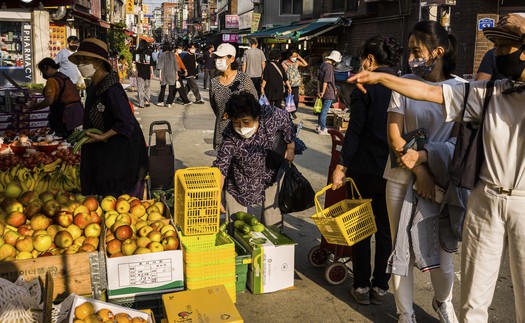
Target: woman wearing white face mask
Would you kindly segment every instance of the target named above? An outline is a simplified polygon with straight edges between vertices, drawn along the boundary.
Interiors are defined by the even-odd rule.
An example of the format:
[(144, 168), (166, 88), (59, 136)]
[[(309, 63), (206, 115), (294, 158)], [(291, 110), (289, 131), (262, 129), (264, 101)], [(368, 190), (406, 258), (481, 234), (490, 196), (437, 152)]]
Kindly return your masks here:
[(141, 128), (130, 107), (129, 100), (119, 80), (118, 73), (113, 71), (108, 60), (107, 44), (98, 39), (88, 38), (81, 43), (77, 52), (69, 56), (69, 60), (78, 66), (84, 78), (91, 78), (91, 85), (86, 89), (87, 93), (83, 125), (84, 129), (96, 128), (102, 131), (101, 135), (86, 132), (90, 138), (82, 147), (80, 174), (82, 191), (83, 195), (109, 195), (118, 196), (124, 193), (141, 198), (144, 188), (144, 179), (148, 171), (148, 161), (145, 141)]
[(210, 104), (216, 116), (213, 145), (214, 149), (218, 150), (222, 141), (222, 134), (229, 121), (225, 115), (225, 109), (226, 103), (232, 94), (247, 91), (253, 95), (257, 99), (257, 92), (251, 79), (244, 73), (238, 70), (239, 65), (235, 58), (236, 56), (236, 50), (234, 46), (230, 44), (224, 43), (217, 47), (217, 50), (212, 54), (217, 57), (215, 62), (216, 68), (220, 73), (220, 75), (212, 79), (210, 90)]
[[(294, 103), (297, 109), (299, 106), (299, 87), (302, 82), (302, 78), (298, 67), (307, 67), (308, 63), (299, 55), (297, 49), (290, 49), (287, 53), (288, 58), (281, 63), (284, 68), (291, 86)], [(296, 117), (295, 112), (292, 112), (292, 116), (295, 120)]]
[[(429, 271), (434, 293), (432, 304), (438, 315), (441, 322), (458, 322), (452, 302), (452, 291), (454, 279), (454, 270), (451, 253), (457, 250), (457, 241), (444, 240), (445, 235), (453, 229), (457, 231), (446, 235), (459, 237), (457, 230), (462, 230), (451, 226), (446, 230), (440, 224), (440, 203), (436, 198), (436, 186), (447, 187), (449, 183), (447, 168), (454, 149), (455, 141), (451, 140), (454, 122), (444, 122), (441, 108), (438, 104), (411, 99), (393, 91), (388, 113), (388, 137), (390, 145), (395, 152), (394, 158), (408, 158), (416, 163), (410, 170), (403, 164), (392, 168), (392, 159), (387, 163), (384, 174), (386, 181), (386, 198), (392, 238), (394, 242), (392, 254), (389, 261), (388, 271), (392, 276), (396, 304), (400, 322), (416, 322), (413, 307), (413, 273), (414, 263), (421, 271)], [(415, 25), (409, 38), (409, 63), (412, 73), (403, 78), (415, 79), (431, 84), (442, 84), (457, 85), (465, 81), (452, 75), (455, 65), (456, 40), (439, 23), (431, 21), (421, 21)], [(402, 149), (409, 140), (407, 135), (421, 128), (425, 129), (427, 140), (424, 150)], [(439, 161), (441, 165), (441, 173), (435, 166)], [(424, 241), (413, 237), (429, 237)]]
[[(276, 181), (277, 169), (270, 168), (267, 162), (268, 152), (272, 150), (278, 151), (280, 157), (284, 162), (284, 158), (291, 162), (294, 158), (294, 136), (293, 125), (286, 111), (272, 106), (265, 106), (261, 107), (257, 100), (251, 93), (243, 92), (239, 94), (232, 94), (226, 105), (226, 113), (230, 121), (223, 134), (223, 140), (213, 165), (221, 170), (221, 187), (225, 190), (226, 210), (222, 210), (230, 215), (240, 211), (247, 212), (248, 207), (262, 203), (263, 214), (261, 219), (265, 225), (277, 225), (281, 220), (281, 214), (278, 207), (278, 193)], [(283, 142), (282, 147), (274, 148), (280, 141), (282, 133)]]

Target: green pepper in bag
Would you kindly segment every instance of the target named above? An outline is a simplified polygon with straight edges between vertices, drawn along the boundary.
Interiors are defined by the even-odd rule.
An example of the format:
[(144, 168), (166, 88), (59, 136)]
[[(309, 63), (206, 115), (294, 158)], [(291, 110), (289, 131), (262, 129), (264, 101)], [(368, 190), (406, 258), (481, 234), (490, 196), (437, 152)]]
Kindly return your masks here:
[(322, 100), (321, 98), (317, 98), (314, 104), (313, 111), (314, 114), (320, 114), (322, 110)]

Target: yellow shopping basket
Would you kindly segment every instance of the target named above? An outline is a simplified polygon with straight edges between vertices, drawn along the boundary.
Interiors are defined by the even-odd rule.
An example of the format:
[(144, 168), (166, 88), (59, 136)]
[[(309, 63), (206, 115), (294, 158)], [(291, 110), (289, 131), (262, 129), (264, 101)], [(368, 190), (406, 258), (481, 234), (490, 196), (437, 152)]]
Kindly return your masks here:
[[(330, 184), (315, 194), (314, 200), (316, 208), (316, 214), (311, 217), (314, 221), (328, 243), (340, 245), (350, 246), (374, 234), (377, 230), (370, 199), (363, 199), (360, 194), (354, 182), (351, 178), (346, 178), (346, 182), (350, 182), (351, 192), (352, 198), (343, 200), (325, 209), (322, 209), (318, 200), (319, 196), (331, 188)], [(354, 191), (357, 193), (358, 199), (354, 198)]]

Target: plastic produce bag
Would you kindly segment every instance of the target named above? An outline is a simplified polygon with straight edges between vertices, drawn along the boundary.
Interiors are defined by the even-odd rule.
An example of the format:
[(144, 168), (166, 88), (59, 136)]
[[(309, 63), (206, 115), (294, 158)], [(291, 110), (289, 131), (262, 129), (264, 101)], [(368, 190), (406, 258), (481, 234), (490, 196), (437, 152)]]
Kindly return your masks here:
[(320, 114), (322, 110), (322, 100), (321, 98), (317, 98), (314, 104), (313, 111), (314, 114)]
[(262, 94), (259, 100), (259, 103), (261, 106), (270, 105), (270, 103), (265, 94)]
[(296, 111), (297, 109), (294, 102), (292, 93), (291, 95), (290, 93), (286, 98), (285, 103), (285, 107), (286, 111), (290, 113)]
[(282, 182), (279, 194), (279, 208), (282, 213), (288, 213), (302, 211), (314, 206), (314, 199), (315, 193), (307, 179), (300, 173), (293, 163), (290, 163), (287, 169)]

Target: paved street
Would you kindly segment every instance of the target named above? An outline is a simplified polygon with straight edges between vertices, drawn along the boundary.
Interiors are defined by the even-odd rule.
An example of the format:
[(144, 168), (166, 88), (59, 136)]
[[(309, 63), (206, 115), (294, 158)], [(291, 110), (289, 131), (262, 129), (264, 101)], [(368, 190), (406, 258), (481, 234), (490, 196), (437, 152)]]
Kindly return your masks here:
[[(316, 211), (312, 208), (306, 211), (285, 215), (286, 233), (297, 242), (295, 261), (295, 289), (262, 295), (253, 295), (248, 291), (238, 295), (237, 306), (245, 322), (395, 322), (397, 318), (393, 294), (389, 294), (385, 304), (363, 306), (356, 303), (349, 293), (351, 277), (340, 286), (332, 286), (325, 281), (323, 268), (313, 268), (308, 262), (308, 251), (320, 242), (320, 233), (310, 217)], [(175, 151), (176, 167), (209, 166), (214, 159), (212, 152), (212, 143), (214, 116), (209, 104), (207, 90), (202, 89), (202, 77), (198, 81), (205, 104), (186, 106), (176, 104), (171, 108), (152, 106), (136, 111), (147, 141), (150, 122), (158, 120), (168, 120), (172, 125)], [(303, 121), (304, 127), (298, 135), (308, 147), (304, 154), (296, 156), (295, 164), (311, 183), (316, 192), (326, 185), (326, 179), (330, 157), (331, 141), (330, 136), (318, 136), (315, 131), (317, 117), (312, 114), (311, 107), (300, 106), (297, 122)], [(514, 300), (508, 264), (506, 260), (503, 265), (490, 313), (490, 322), (514, 322)], [(414, 306), (418, 322), (438, 322), (437, 315), (432, 309), (431, 302), (433, 294), (428, 273), (422, 273), (415, 270)], [(458, 307), (460, 284), (459, 277), (460, 255), (455, 255), (455, 266), (456, 277), (454, 289), (454, 305), (459, 315)], [(160, 87), (158, 80), (152, 80), (152, 103), (156, 103), (157, 95)], [(136, 93), (128, 93), (132, 101), (136, 104)]]

